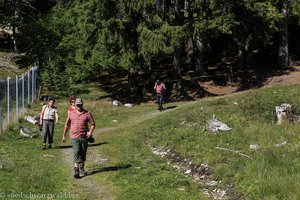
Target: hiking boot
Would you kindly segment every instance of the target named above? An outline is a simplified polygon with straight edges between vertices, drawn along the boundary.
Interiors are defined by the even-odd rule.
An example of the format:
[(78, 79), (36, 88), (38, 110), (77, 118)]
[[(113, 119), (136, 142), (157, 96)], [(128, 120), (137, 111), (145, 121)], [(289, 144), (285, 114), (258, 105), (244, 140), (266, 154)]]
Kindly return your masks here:
[(46, 149), (46, 145), (47, 144), (43, 143), (42, 148), (42, 150), (45, 150)]
[(48, 148), (51, 149), (52, 147), (51, 143), (50, 145), (49, 143)]
[(79, 168), (78, 167), (74, 167), (74, 178), (77, 178), (75, 179), (80, 178), (79, 172)]
[(85, 176), (86, 173), (84, 168), (84, 164), (80, 164), (79, 171), (80, 176)]

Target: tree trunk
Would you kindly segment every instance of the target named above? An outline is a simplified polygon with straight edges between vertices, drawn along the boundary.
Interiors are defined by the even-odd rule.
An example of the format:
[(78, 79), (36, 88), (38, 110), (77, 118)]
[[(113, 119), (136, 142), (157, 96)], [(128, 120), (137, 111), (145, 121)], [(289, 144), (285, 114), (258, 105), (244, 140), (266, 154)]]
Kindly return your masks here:
[(171, 0), (164, 0), (163, 5), (163, 13), (162, 11), (163, 15), (162, 18), (165, 20), (167, 17), (171, 3)]
[[(182, 60), (182, 56), (184, 48), (184, 47), (183, 43), (181, 39), (178, 39), (178, 40), (175, 47), (174, 48), (173, 62), (174, 72), (175, 72), (174, 75), (175, 80), (177, 80), (177, 90), (178, 88), (180, 92), (180, 96), (184, 91), (184, 89), (182, 85), (182, 75), (181, 70)], [(182, 26), (184, 23), (184, 11), (183, 13), (184, 5), (185, 0), (178, 0), (175, 6), (175, 25)]]
[(289, 60), (289, 56), (288, 37), (288, 7), (287, 3), (284, 2), (281, 9), (282, 13), (284, 16), (279, 25), (280, 30), (279, 35), (279, 40), (278, 59), (278, 65), (282, 68), (283, 68), (289, 67), (290, 63)]
[(188, 12), (189, 36), (189, 50), (188, 54), (190, 55), (191, 59), (191, 63), (194, 68), (195, 66), (195, 72), (196, 76), (201, 76), (203, 73), (204, 75), (203, 66), (203, 44), (198, 32), (200, 31), (194, 29), (194, 18), (193, 14), (194, 14), (190, 6), (190, 2), (186, 0), (185, 4), (185, 8)]
[(199, 38), (201, 37), (197, 37), (195, 42), (196, 44), (196, 48), (197, 48), (195, 52), (194, 52), (196, 60), (196, 69), (195, 69), (197, 76), (200, 76), (204, 74), (203, 61), (203, 43), (201, 39)]
[(17, 32), (16, 28), (17, 30), (16, 26), (14, 26), (12, 27), (13, 33), (11, 37), (13, 42), (14, 50), (14, 52), (17, 52), (17, 43), (15, 37), (15, 36)]
[(14, 8), (14, 21), (12, 25), (12, 33), (13, 31), (12, 38), (14, 46), (14, 50), (16, 53), (18, 49), (17, 47), (16, 34), (20, 33), (19, 32), (19, 30), (16, 24), (18, 24), (16, 23), (22, 21), (22, 18), (20, 12), (21, 14), (22, 10), (21, 2), (17, 1), (15, 1)]
[(130, 100), (136, 101), (137, 99), (138, 84), (137, 80), (138, 74), (137, 72), (129, 72), (128, 75), (128, 89), (130, 97)]
[(248, 51), (249, 45), (247, 44), (242, 44), (244, 45), (239, 45), (238, 56), (238, 64), (239, 68), (243, 70), (248, 63), (249, 57), (248, 59), (249, 55)]
[(178, 41), (176, 46), (175, 47), (173, 59), (173, 65), (175, 72), (175, 76), (176, 80), (181, 80), (182, 75), (181, 73), (181, 69), (182, 55), (183, 45), (181, 41)]

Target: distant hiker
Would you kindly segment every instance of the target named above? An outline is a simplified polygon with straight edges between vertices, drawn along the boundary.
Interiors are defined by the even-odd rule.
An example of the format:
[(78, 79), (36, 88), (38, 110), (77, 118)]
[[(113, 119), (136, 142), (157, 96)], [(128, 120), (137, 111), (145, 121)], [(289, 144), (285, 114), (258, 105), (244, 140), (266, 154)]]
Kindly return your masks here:
[[(75, 102), (76, 110), (70, 112), (65, 123), (62, 139), (62, 142), (65, 143), (66, 141), (66, 133), (70, 127), (70, 136), (72, 144), (74, 156), (74, 178), (78, 178), (85, 175), (84, 162), (85, 164), (87, 150), (88, 146), (88, 142), (87, 139), (91, 138), (93, 132), (95, 128), (95, 123), (92, 114), (88, 111), (83, 108), (83, 102), (81, 98), (77, 98)], [(88, 127), (88, 122), (90, 125), (90, 130)]]
[(76, 98), (71, 98), (69, 99), (70, 105), (70, 107), (68, 109), (68, 116), (69, 114), (69, 113), (76, 109), (75, 102)]
[(55, 100), (56, 99), (50, 98), (49, 97), (47, 104), (42, 107), (42, 110), (40, 114), (40, 124), (42, 127), (42, 149), (46, 149), (46, 143), (48, 138), (48, 148), (52, 148), (53, 139), (54, 129), (54, 121), (57, 125), (58, 123), (58, 111), (56, 107), (54, 106)]
[(166, 88), (165, 84), (158, 79), (155, 84), (154, 89), (156, 91), (157, 101), (158, 106), (158, 110), (161, 111), (163, 110), (163, 105), (162, 107), (163, 102), (166, 89)]

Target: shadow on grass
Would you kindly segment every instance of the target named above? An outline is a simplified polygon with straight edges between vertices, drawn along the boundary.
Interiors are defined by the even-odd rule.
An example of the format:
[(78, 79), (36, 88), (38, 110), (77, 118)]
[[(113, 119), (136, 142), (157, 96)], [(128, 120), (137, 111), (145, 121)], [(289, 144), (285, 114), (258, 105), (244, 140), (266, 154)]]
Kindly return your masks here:
[(164, 110), (170, 110), (176, 108), (178, 106), (167, 106), (169, 107), (165, 107)]
[(63, 149), (72, 148), (72, 145), (64, 145), (62, 146), (56, 146), (53, 148), (59, 149)]
[(98, 143), (91, 143), (93, 144), (89, 143), (88, 146), (91, 147), (98, 146), (106, 144), (108, 144), (108, 142), (102, 142)]
[(127, 169), (131, 167), (133, 165), (129, 164), (125, 164), (127, 165), (120, 165), (108, 167), (101, 168), (97, 169), (87, 172), (86, 171), (86, 176), (92, 175), (94, 174), (103, 172), (116, 171)]
[[(88, 146), (92, 147), (93, 146), (98, 146), (106, 144), (108, 144), (108, 142), (99, 142), (101, 143), (96, 143), (90, 144), (89, 142)], [(56, 146), (53, 148), (62, 149), (72, 148), (72, 145), (64, 145), (62, 146)]]

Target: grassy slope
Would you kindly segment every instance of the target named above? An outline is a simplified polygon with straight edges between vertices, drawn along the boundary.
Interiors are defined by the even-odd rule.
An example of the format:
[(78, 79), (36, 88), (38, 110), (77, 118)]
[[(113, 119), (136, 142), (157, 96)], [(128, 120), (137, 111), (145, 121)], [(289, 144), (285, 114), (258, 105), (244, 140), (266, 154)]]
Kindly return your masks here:
[[(28, 70), (24, 69), (19, 69), (15, 70), (7, 69), (1, 66), (0, 69), (0, 80), (6, 80), (7, 76), (11, 77), (11, 78), (15, 79), (16, 75), (20, 76), (21, 74), (26, 72)], [(11, 56), (17, 55), (13, 53), (8, 53), (2, 52), (0, 50), (0, 57), (4, 57)], [(0, 61), (1, 61), (12, 64), (14, 66), (18, 66), (10, 59), (0, 59)]]
[[(186, 157), (191, 156), (199, 163), (206, 163), (215, 169), (215, 176), (224, 183), (232, 183), (235, 190), (236, 198), (241, 199), (298, 199), (300, 195), (298, 188), (300, 175), (299, 150), (299, 125), (286, 124), (279, 126), (275, 125), (275, 106), (283, 102), (288, 102), (295, 106), (299, 105), (300, 100), (297, 96), (299, 89), (299, 86), (277, 87), (249, 92), (226, 97), (211, 99), (181, 106), (158, 116), (124, 128), (116, 132), (102, 135), (103, 140), (108, 141), (111, 145), (104, 146), (100, 152), (115, 161), (133, 165), (130, 169), (118, 171), (106, 177), (123, 189), (119, 199), (138, 199), (142, 197), (146, 199), (204, 199), (199, 189), (204, 186), (194, 184), (190, 180), (175, 172), (168, 166), (164, 160), (151, 155), (147, 145), (168, 147)], [(214, 135), (208, 132), (201, 132), (206, 121), (214, 115), (234, 129), (231, 131)], [(216, 146), (240, 151), (252, 157), (252, 160), (233, 153), (216, 149)], [(258, 144), (261, 148), (257, 150), (252, 150), (248, 147), (252, 144)], [(288, 145), (278, 148), (273, 145), (286, 141)], [(181, 121), (187, 124), (196, 124), (196, 126), (181, 125)]]
[[(41, 139), (39, 138), (29, 139), (20, 137), (19, 130), (15, 130), (12, 126), (8, 133), (0, 137), (0, 160), (4, 166), (0, 171), (0, 177), (1, 175), (0, 184), (1, 192), (6, 195), (5, 199), (10, 199), (10, 195), (25, 195), (14, 198), (31, 199), (24, 196), (29, 194), (46, 195), (47, 197), (51, 197), (51, 195), (58, 195), (65, 192), (70, 192), (74, 193), (70, 179), (70, 171), (67, 166), (63, 163), (60, 150), (56, 149), (45, 151), (41, 151)], [(28, 113), (30, 115), (36, 115), (40, 110), (40, 105), (36, 104)], [(34, 126), (21, 120), (21, 125), (27, 127), (34, 128)], [(37, 199), (46, 199), (42, 197)], [(59, 131), (59, 128), (55, 129)], [(57, 132), (55, 136), (58, 136)]]
[[(195, 183), (168, 165), (165, 159), (155, 156), (149, 151), (149, 145), (168, 147), (185, 157), (192, 156), (197, 163), (206, 163), (215, 169), (215, 177), (224, 183), (233, 183), (235, 192), (239, 199), (296, 199), (300, 198), (299, 185), (300, 172), (299, 151), (299, 125), (286, 124), (279, 126), (274, 124), (275, 117), (274, 108), (282, 102), (288, 102), (295, 106), (300, 104), (299, 93), (299, 86), (290, 86), (286, 87), (277, 87), (243, 93), (230, 96), (189, 103), (173, 103), (167, 105), (178, 107), (161, 113), (155, 111), (156, 106), (148, 103), (130, 108), (113, 107), (109, 101), (99, 99), (99, 97), (106, 94), (95, 91), (82, 97), (89, 100), (85, 101), (86, 107), (93, 112), (98, 129), (106, 127), (116, 127), (109, 131), (105, 131), (96, 138), (96, 142), (106, 142), (107, 144), (94, 147), (89, 149), (109, 160), (104, 164), (99, 164), (88, 158), (87, 167), (88, 171), (99, 171), (90, 176), (101, 185), (105, 185), (112, 194), (121, 199), (206, 199), (202, 193), (203, 186)], [(1, 192), (13, 192), (54, 193), (75, 191), (72, 187), (74, 183), (70, 173), (70, 167), (62, 162), (61, 150), (40, 151), (40, 140), (13, 139), (15, 133), (11, 131), (6, 140), (0, 140), (0, 158), (4, 166), (0, 171), (0, 184)], [(206, 120), (211, 119), (213, 115), (233, 128), (231, 131), (214, 135), (208, 132), (202, 132)], [(61, 119), (65, 118), (67, 105), (66, 99), (58, 100), (57, 105), (60, 110)], [(252, 157), (252, 160), (233, 153), (216, 149), (217, 146), (240, 151)], [(56, 128), (55, 143), (61, 146), (60, 139), (63, 122)], [(273, 145), (287, 140), (287, 145), (279, 148)], [(250, 150), (250, 144), (258, 144), (261, 148), (257, 150)], [(32, 113), (38, 112), (40, 105), (34, 105)], [(44, 157), (43, 154), (50, 154), (56, 157)], [(88, 194), (78, 194), (88, 198)], [(118, 119), (118, 123), (111, 122)]]

